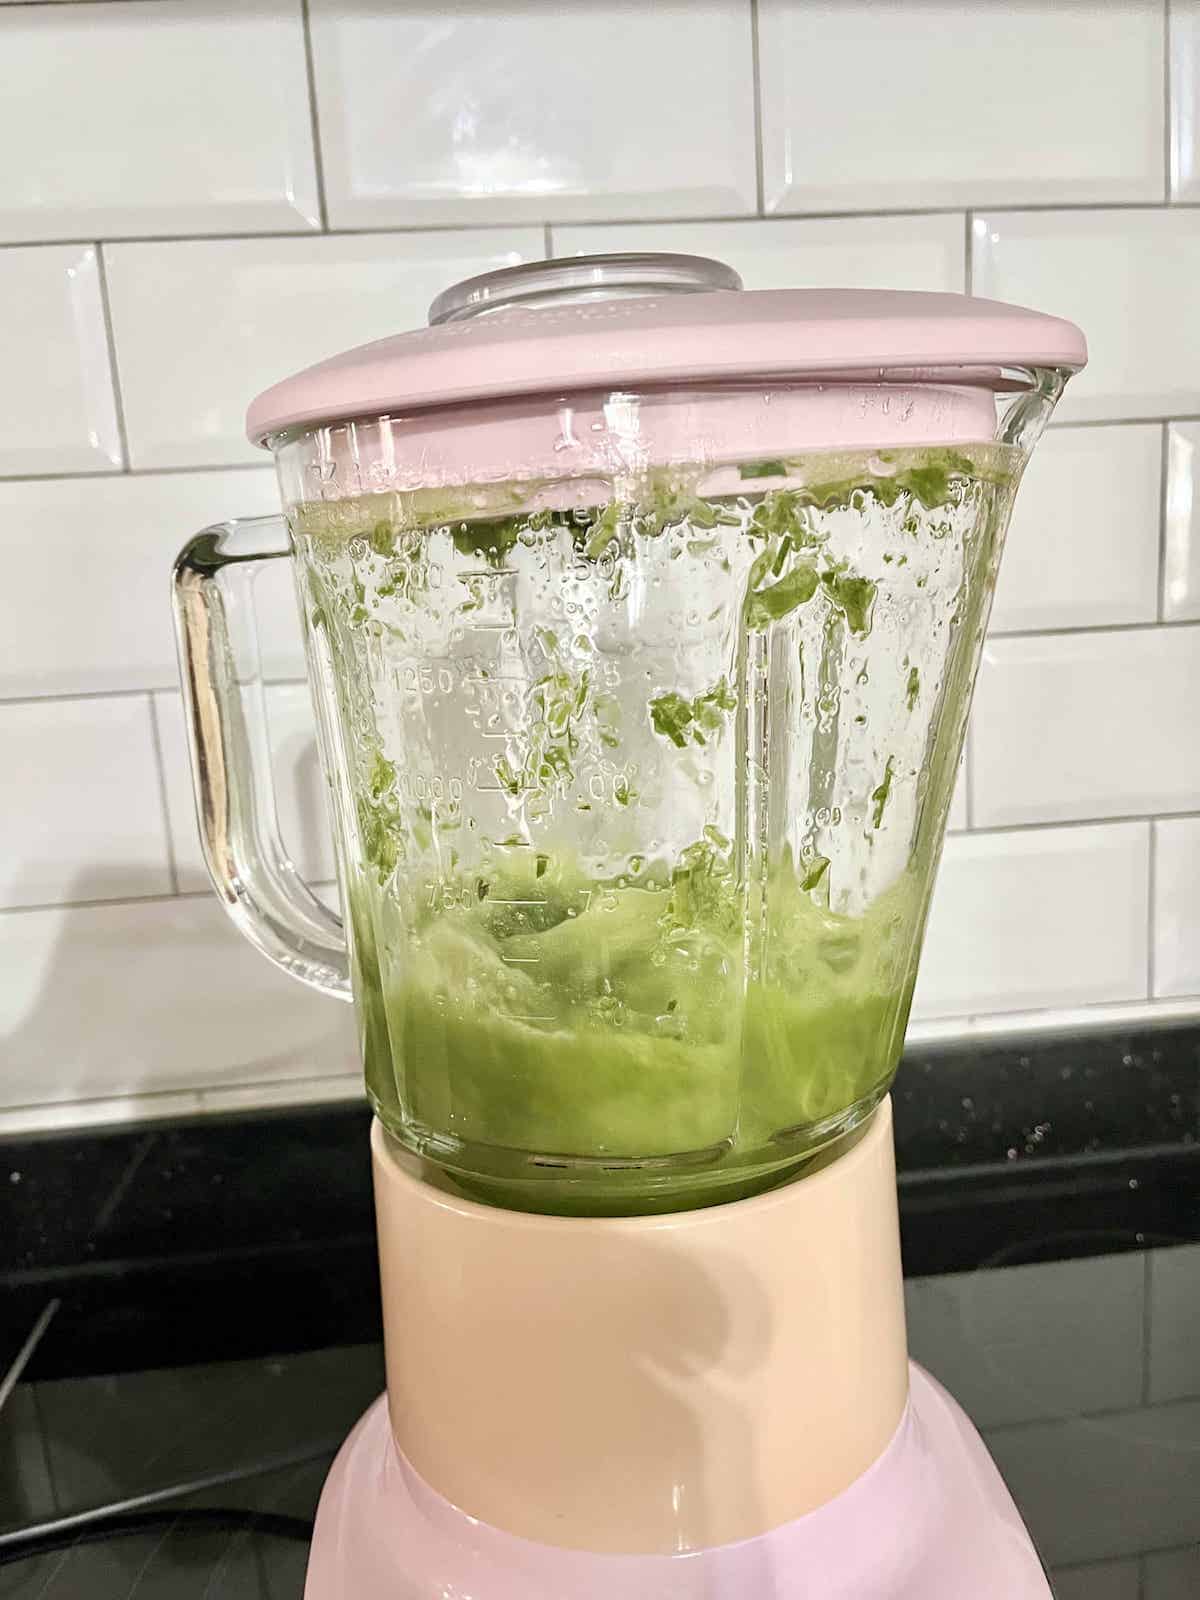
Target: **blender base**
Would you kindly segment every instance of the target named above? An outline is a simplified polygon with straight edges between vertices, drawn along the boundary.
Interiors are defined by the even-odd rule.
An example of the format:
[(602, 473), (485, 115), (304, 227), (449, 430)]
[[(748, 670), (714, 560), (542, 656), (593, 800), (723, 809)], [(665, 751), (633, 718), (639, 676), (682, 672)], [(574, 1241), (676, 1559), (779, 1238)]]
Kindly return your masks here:
[(458, 1594), (476, 1600), (748, 1600), (1018, 1600), (1051, 1600), (1050, 1584), (1010, 1495), (972, 1424), (954, 1400), (923, 1369), (911, 1364), (909, 1401), (891, 1443), (862, 1475), (823, 1506), (761, 1535), (708, 1549), (652, 1555), (595, 1554), (534, 1542), (491, 1527), (457, 1509), (421, 1479), (394, 1444), (384, 1396), (369, 1409), (346, 1441), (330, 1472), (319, 1506), (304, 1600), (427, 1600)]

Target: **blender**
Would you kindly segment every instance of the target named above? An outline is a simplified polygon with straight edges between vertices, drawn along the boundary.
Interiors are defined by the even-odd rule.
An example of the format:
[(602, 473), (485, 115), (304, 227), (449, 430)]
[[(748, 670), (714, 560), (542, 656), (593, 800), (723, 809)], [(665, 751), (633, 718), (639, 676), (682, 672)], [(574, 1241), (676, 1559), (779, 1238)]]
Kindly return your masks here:
[[(1050, 1588), (1011, 1499), (967, 1417), (907, 1356), (889, 1101), (1005, 528), (1023, 466), (1086, 345), (1070, 323), (1009, 305), (952, 295), (834, 290), (745, 291), (730, 268), (692, 256), (620, 255), (532, 264), (467, 280), (433, 302), (429, 326), (350, 351), (275, 385), (250, 406), (248, 435), (275, 455), (285, 516), (216, 526), (192, 539), (175, 565), (176, 616), (202, 837), (213, 886), (248, 939), (286, 972), (355, 1005), (370, 1101), (388, 1385), (334, 1462), (317, 1515), (307, 1600), (598, 1600), (602, 1597), (1034, 1600)], [(270, 782), (253, 619), (253, 577), (281, 558), (295, 573), (337, 846), (341, 917), (310, 893), (280, 843)]]

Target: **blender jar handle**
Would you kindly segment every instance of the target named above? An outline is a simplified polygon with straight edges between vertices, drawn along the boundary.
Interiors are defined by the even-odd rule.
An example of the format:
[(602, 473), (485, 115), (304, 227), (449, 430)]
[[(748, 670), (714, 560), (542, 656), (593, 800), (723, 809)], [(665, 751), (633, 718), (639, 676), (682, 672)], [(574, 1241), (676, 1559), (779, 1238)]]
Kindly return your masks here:
[(204, 855), (212, 883), (232, 919), (249, 941), (279, 968), (327, 994), (351, 1000), (348, 950), (342, 920), (316, 898), (297, 872), (280, 839), (270, 761), (252, 583), (264, 564), (293, 554), (287, 524), (280, 515), (227, 522), (209, 527), (190, 540), (175, 562), (173, 584), (174, 611), (194, 786)]

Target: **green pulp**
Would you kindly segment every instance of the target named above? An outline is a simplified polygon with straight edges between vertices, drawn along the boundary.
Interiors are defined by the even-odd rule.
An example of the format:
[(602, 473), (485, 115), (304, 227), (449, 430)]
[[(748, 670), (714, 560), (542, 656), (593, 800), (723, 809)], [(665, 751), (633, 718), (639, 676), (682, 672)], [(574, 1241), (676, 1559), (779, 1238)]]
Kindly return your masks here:
[[(368, 1087), (386, 1122), (447, 1134), (466, 1147), (489, 1147), (491, 1176), (517, 1178), (521, 1152), (608, 1167), (604, 1180), (618, 1199), (624, 1186), (613, 1168), (691, 1159), (697, 1170), (687, 1188), (694, 1202), (709, 1185), (719, 1188), (751, 1160), (767, 1167), (813, 1148), (847, 1108), (869, 1104), (899, 1058), (912, 983), (912, 884), (907, 878), (858, 919), (818, 909), (792, 872), (775, 872), (766, 888), (766, 932), (761, 969), (748, 972), (741, 934), (742, 900), (719, 856), (704, 848), (667, 888), (590, 884), (568, 872), (494, 878), (484, 899), (472, 883), (453, 908), (418, 918), (395, 972), (372, 989), (367, 1056)], [(358, 937), (371, 938), (361, 913)]]
[[(382, 495), (295, 510), (292, 524), (307, 571), (310, 634), (323, 652), (347, 755), (338, 812), (368, 1093), (389, 1130), (485, 1197), (537, 1210), (636, 1211), (684, 1207), (754, 1191), (855, 1125), (886, 1090), (902, 1050), (922, 931), (1017, 452), (977, 447), (826, 459), (823, 475), (797, 487), (764, 487), (816, 461), (750, 464), (744, 494), (705, 498), (683, 478), (651, 480), (639, 497), (569, 509), (532, 509), (539, 485)], [(451, 805), (424, 802), (405, 781), (435, 715), (463, 716), (463, 684), (426, 667), (459, 660), (434, 631), (495, 616), (500, 582), (553, 556), (598, 602), (592, 628), (619, 616), (649, 542), (666, 540), (680, 564), (701, 563), (728, 623), (718, 669), (688, 682), (684, 636), (678, 678), (621, 658), (615, 679), (581, 622), (551, 628), (522, 613), (511, 627), (526, 655), (522, 718), (497, 744), (477, 744), (476, 781), (506, 808), (502, 838), (468, 788)], [(723, 753), (732, 791), (725, 825), (640, 856), (642, 786), (680, 795)], [(610, 875), (585, 866), (571, 830), (607, 808), (636, 843)], [(919, 667), (896, 642), (922, 604), (944, 636)], [(749, 791), (754, 720), (769, 701), (776, 750)], [(866, 702), (868, 680), (887, 684), (889, 665), (897, 681), (882, 709)], [(385, 703), (397, 683), (409, 684), (411, 724)], [(889, 875), (869, 879), (875, 851), (900, 851)], [(810, 822), (793, 827), (787, 810), (803, 792)], [(584, 779), (607, 772), (607, 798), (594, 801)], [(651, 679), (635, 706), (628, 686)], [(483, 723), (462, 730), (466, 750)]]

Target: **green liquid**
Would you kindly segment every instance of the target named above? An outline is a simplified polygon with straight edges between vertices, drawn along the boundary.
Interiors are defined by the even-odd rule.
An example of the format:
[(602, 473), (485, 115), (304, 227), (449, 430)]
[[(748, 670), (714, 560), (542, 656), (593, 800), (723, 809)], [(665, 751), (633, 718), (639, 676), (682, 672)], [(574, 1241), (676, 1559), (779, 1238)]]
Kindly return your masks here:
[[(404, 960), (374, 988), (366, 1049), (368, 1086), (384, 1121), (454, 1169), (457, 1143), (463, 1168), (513, 1187), (508, 1203), (569, 1207), (569, 1188), (551, 1197), (544, 1180), (573, 1173), (581, 1203), (648, 1201), (669, 1185), (671, 1205), (698, 1204), (748, 1190), (772, 1171), (793, 1165), (840, 1129), (852, 1107), (869, 1108), (895, 1067), (907, 1018), (914, 960), (909, 879), (875, 904), (865, 918), (839, 917), (817, 907), (786, 868), (771, 876), (761, 968), (749, 972), (741, 934), (746, 904), (729, 877), (707, 870), (697, 884), (685, 873), (667, 888), (592, 886), (552, 871), (541, 879), (512, 876), (491, 882), (487, 899), (423, 918), (406, 945)], [(359, 939), (371, 936), (360, 916)]]

